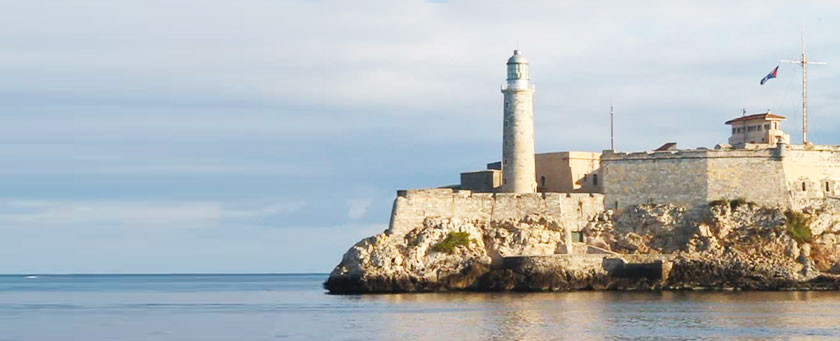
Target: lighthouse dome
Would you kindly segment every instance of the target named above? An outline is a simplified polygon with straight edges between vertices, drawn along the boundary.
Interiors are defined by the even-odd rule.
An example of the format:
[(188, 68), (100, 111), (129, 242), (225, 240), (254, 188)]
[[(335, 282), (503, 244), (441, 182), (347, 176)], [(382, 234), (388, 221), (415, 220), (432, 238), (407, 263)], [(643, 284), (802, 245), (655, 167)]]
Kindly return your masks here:
[(519, 50), (514, 50), (514, 54), (508, 59), (507, 64), (528, 64), (528, 62)]

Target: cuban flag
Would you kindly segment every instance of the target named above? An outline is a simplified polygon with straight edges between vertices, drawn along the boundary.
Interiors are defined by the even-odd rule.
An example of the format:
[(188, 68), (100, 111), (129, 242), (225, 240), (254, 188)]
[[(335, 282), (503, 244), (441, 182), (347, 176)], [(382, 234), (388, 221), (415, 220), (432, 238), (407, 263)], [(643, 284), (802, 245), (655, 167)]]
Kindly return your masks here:
[(777, 77), (777, 74), (779, 66), (778, 66), (774, 68), (775, 69), (763, 78), (761, 79), (760, 84), (763, 85), (769, 80)]

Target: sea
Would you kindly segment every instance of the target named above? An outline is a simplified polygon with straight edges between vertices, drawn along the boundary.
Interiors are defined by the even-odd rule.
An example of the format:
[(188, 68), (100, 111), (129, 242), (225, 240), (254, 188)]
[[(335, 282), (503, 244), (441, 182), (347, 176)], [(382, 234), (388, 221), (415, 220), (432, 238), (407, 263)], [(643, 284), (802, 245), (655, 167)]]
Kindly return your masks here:
[(593, 340), (606, 339), (634, 340), (779, 339), (840, 339), (840, 292), (599, 292), (592, 291), (537, 293), (454, 293), (330, 295), (321, 286), (327, 274), (180, 275), (0, 275), (0, 341), (25, 340)]

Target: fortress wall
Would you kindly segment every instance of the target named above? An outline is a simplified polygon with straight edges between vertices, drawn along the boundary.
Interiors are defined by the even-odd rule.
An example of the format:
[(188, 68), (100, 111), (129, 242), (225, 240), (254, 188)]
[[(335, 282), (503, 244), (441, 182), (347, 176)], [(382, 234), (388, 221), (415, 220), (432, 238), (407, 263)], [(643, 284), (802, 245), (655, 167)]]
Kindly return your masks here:
[(779, 158), (779, 152), (775, 147), (751, 150), (716, 150), (707, 152), (707, 194), (706, 201), (724, 199), (729, 200), (741, 198), (749, 201), (772, 206), (779, 205), (787, 207), (790, 203), (783, 165)]
[(631, 205), (654, 202), (659, 203), (671, 202), (692, 205), (698, 205), (706, 202), (707, 194), (706, 172), (707, 164), (706, 151), (666, 151), (662, 152), (622, 153), (605, 152), (601, 161), (601, 172), (603, 176), (603, 189), (605, 197), (605, 207), (610, 208), (623, 208)]
[(835, 198), (840, 196), (840, 146), (815, 146), (791, 145), (786, 152), (783, 163), (786, 181), (795, 206), (800, 206), (816, 199)]
[(690, 206), (701, 205), (713, 200), (741, 198), (764, 205), (798, 207), (828, 198), (840, 200), (840, 146), (827, 146), (782, 145), (778, 147), (726, 150), (693, 150), (687, 151), (632, 153), (605, 153), (602, 162), (602, 168), (606, 208), (615, 208), (617, 202), (619, 208), (647, 202), (668, 202)]
[(437, 189), (400, 190), (394, 203), (388, 232), (392, 235), (401, 236), (417, 227), (421, 226), (427, 217), (460, 218), (488, 222), (492, 220), (519, 219), (531, 213), (542, 213), (559, 219), (576, 231), (582, 229), (591, 217), (604, 211), (603, 195), (583, 193), (547, 193), (543, 194), (533, 193), (524, 194), (504, 193), (473, 193), (469, 191), (454, 191), (448, 188)]

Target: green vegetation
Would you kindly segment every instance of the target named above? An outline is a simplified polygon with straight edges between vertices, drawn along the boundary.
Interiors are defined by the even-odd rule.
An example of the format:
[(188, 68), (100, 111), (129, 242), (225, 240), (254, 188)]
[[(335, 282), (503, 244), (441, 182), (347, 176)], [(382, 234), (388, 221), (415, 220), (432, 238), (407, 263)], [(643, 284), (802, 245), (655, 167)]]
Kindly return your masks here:
[(452, 254), (457, 246), (468, 246), (470, 242), (469, 233), (465, 232), (450, 232), (443, 241), (433, 246), (432, 250), (438, 252), (445, 252), (449, 254)]
[(800, 243), (812, 241), (812, 236), (810, 228), (810, 217), (800, 212), (788, 210), (785, 214), (786, 218), (786, 226), (793, 239)]

